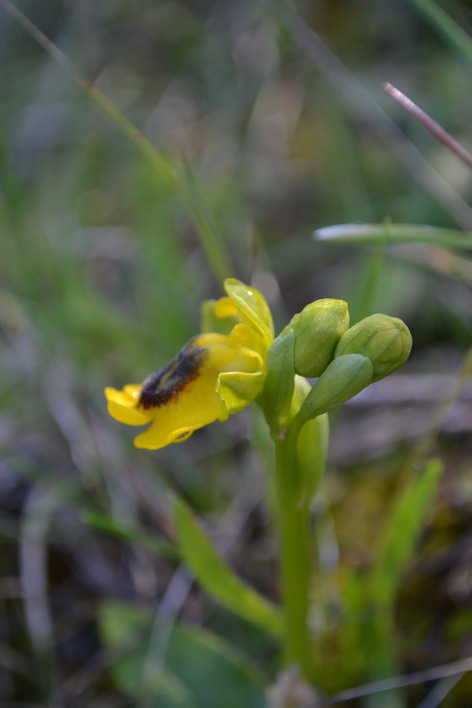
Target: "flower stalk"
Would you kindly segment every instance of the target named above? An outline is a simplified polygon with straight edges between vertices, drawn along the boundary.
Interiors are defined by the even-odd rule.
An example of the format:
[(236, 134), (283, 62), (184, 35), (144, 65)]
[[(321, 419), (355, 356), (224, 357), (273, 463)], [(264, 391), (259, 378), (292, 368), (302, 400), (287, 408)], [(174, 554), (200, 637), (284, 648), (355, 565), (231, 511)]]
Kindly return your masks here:
[(307, 679), (310, 675), (310, 653), (308, 631), (309, 590), (310, 582), (309, 505), (300, 503), (297, 481), (298, 476), (296, 448), (297, 436), (288, 434), (285, 438), (275, 441), (276, 456), (275, 482), (280, 555), (279, 565), (281, 596), (284, 614), (284, 662), (286, 666), (296, 665)]

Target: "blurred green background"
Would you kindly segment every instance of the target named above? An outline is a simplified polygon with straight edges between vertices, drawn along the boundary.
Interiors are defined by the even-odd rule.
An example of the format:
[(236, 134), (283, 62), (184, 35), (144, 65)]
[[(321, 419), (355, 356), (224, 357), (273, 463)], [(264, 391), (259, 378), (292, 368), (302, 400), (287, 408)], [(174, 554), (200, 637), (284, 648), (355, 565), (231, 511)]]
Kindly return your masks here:
[[(275, 549), (263, 480), (270, 463), (264, 429), (252, 409), (197, 433), (189, 442), (154, 453), (133, 448), (133, 431), (108, 418), (102, 388), (137, 381), (166, 363), (199, 328), (200, 301), (220, 295), (223, 270), (262, 289), (273, 310), (277, 330), (309, 302), (323, 296), (348, 299), (353, 322), (377, 310), (404, 318), (413, 333), (414, 350), (409, 364), (390, 380), (376, 385), (334, 419), (329, 474), (313, 513), (319, 578), (313, 622), (318, 650), (318, 689), (331, 694), (374, 679), (431, 667), (472, 653), (472, 578), (470, 569), (472, 389), (460, 390), (456, 375), (472, 339), (471, 268), (466, 250), (453, 252), (422, 244), (375, 249), (314, 241), (313, 229), (351, 222), (415, 223), (472, 231), (472, 172), (383, 93), (381, 83), (388, 80), (409, 95), (467, 147), (471, 148), (471, 58), (459, 32), (472, 30), (472, 8), (466, 0), (440, 3), (456, 24), (452, 34), (417, 1), (325, 0), (297, 3), (191, 0), (90, 0), (37, 2), (24, 0), (17, 6), (64, 52), (71, 61), (166, 157), (181, 181), (176, 187), (1, 6), (0, 199), (0, 396), (0, 699), (5, 706), (263, 706), (265, 688), (277, 678), (276, 647), (262, 633), (224, 611), (194, 585), (173, 554), (168, 489), (177, 491), (201, 514), (233, 568), (268, 597), (277, 598)], [(412, 551), (401, 570), (381, 643), (363, 630), (370, 604), (354, 610), (356, 593), (375, 556), (376, 543), (396, 496), (410, 484), (414, 461), (435, 452), (445, 463), (438, 494), (425, 511)], [(388, 698), (380, 694), (348, 705), (472, 706), (471, 678), (442, 685), (445, 699), (435, 700), (429, 683)], [(212, 268), (195, 217), (195, 204), (214, 234)]]

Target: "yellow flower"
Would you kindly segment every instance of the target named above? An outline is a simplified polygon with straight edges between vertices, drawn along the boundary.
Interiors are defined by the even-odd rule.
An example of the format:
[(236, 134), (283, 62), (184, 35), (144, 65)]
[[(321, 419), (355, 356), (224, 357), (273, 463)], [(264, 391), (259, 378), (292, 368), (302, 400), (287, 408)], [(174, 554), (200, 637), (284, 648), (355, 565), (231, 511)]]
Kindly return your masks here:
[(218, 419), (223, 421), (255, 399), (261, 390), (265, 379), (267, 352), (273, 340), (273, 327), (271, 313), (263, 296), (255, 289), (235, 279), (227, 279), (224, 284), (227, 297), (206, 303), (204, 319), (210, 320), (217, 332), (199, 334), (189, 341), (175, 358), (164, 368), (152, 374), (141, 384), (128, 384), (121, 391), (111, 388), (105, 388), (109, 414), (117, 420), (130, 425), (152, 424), (145, 431), (136, 437), (134, 443), (139, 448), (158, 449), (175, 442), (182, 442), (196, 430)]

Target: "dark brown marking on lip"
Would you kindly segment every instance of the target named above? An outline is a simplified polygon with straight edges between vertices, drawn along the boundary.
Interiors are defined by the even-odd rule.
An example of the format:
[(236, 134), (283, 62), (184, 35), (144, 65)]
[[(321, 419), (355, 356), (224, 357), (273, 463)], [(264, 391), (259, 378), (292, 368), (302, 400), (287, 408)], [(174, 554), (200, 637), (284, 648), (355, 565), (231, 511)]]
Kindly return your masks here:
[(177, 398), (178, 394), (192, 381), (196, 378), (203, 363), (208, 354), (207, 350), (197, 346), (193, 346), (189, 342), (168, 365), (147, 377), (142, 386), (138, 406), (146, 410), (164, 405), (172, 399)]

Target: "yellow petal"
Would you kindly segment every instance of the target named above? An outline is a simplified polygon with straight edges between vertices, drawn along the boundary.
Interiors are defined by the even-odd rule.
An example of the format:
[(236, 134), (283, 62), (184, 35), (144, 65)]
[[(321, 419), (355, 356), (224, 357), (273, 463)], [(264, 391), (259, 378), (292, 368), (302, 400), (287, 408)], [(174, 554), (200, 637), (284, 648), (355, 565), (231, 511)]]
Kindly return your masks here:
[(230, 299), (226, 297), (217, 301), (213, 300), (207, 300), (202, 303), (201, 308), (201, 326), (202, 332), (216, 332), (222, 334), (230, 334), (231, 330), (239, 321), (238, 314), (238, 310), (236, 306)]
[(132, 406), (136, 404), (139, 398), (139, 394), (141, 389), (141, 384), (128, 384), (121, 390), (117, 390), (108, 386), (105, 390), (105, 395), (108, 401), (109, 400), (124, 406)]
[(155, 421), (149, 428), (134, 439), (134, 444), (136, 448), (155, 450), (160, 449), (174, 443), (178, 443), (183, 442), (189, 438), (195, 430), (209, 423), (213, 422), (216, 419), (214, 418), (206, 423), (178, 429), (168, 430), (163, 430), (160, 426), (159, 421)]
[(144, 425), (150, 421), (150, 415), (145, 411), (136, 409), (139, 392), (141, 389), (141, 385), (128, 385), (121, 391), (109, 387), (105, 389), (105, 395), (108, 401), (108, 411), (111, 416), (120, 422), (131, 425)]
[(262, 294), (254, 288), (245, 284), (238, 280), (230, 278), (225, 280), (224, 285), (226, 292), (231, 299), (237, 306), (244, 319), (261, 334), (268, 348), (273, 341), (274, 331), (271, 313), (266, 301)]
[(129, 408), (116, 403), (112, 401), (109, 401), (108, 406), (108, 412), (117, 421), (125, 424), (139, 426), (150, 422), (150, 416), (145, 414), (142, 412), (133, 408)]
[(232, 316), (237, 316), (238, 312), (237, 305), (232, 301), (230, 297), (223, 297), (216, 301), (214, 308), (215, 315), (219, 318), (224, 318)]
[(136, 446), (151, 449), (158, 449), (178, 440), (183, 435), (189, 436), (193, 431), (210, 423), (217, 419), (219, 412), (219, 401), (215, 390), (218, 373), (211, 362), (203, 364), (197, 377), (191, 381), (174, 397), (169, 400), (166, 404), (154, 409), (150, 409), (152, 416), (152, 425), (134, 440)]
[(190, 345), (205, 348), (209, 348), (215, 345), (219, 345), (223, 347), (227, 347), (231, 345), (230, 344), (229, 336), (224, 334), (214, 333), (206, 333), (195, 336), (184, 348), (183, 351)]
[[(210, 358), (212, 366), (220, 372), (227, 371), (240, 371), (253, 372), (261, 368), (262, 362), (262, 358), (260, 354), (249, 346), (246, 348), (241, 346), (242, 340), (233, 337), (234, 329), (231, 335), (205, 334), (199, 335), (192, 340), (194, 345), (206, 350)], [(252, 331), (250, 343), (254, 340), (255, 333)]]
[[(135, 439), (135, 446), (151, 449), (158, 449), (174, 442), (180, 442), (184, 436), (188, 437), (193, 431), (214, 421), (219, 417), (221, 400), (217, 393), (217, 380), (222, 370), (237, 370), (243, 365), (253, 364), (251, 359), (232, 346), (229, 336), (214, 334), (203, 334), (194, 338), (156, 379), (156, 389), (153, 396), (151, 391), (146, 412), (152, 419), (152, 425)], [(190, 368), (191, 376), (186, 378), (186, 358), (190, 361), (194, 369)], [(157, 402), (154, 407), (152, 403), (153, 398)], [(148, 381), (152, 382), (152, 376)]]
[[(259, 333), (247, 325), (240, 324), (235, 326), (231, 332), (230, 337), (231, 346), (247, 356), (257, 360), (257, 368), (261, 369), (265, 366), (266, 350), (265, 342)], [(243, 367), (242, 371), (254, 371), (253, 367), (248, 369)]]

